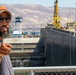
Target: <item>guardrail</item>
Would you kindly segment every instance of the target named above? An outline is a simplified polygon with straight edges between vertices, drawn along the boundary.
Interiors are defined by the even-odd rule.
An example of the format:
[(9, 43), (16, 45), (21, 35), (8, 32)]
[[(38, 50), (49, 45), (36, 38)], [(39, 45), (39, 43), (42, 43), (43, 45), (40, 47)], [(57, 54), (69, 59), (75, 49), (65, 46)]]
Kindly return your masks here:
[(40, 38), (6, 38), (5, 37), (4, 42), (9, 43), (16, 43), (14, 44), (19, 43), (38, 43), (38, 42)]
[[(30, 74), (30, 75), (76, 75), (76, 66), (54, 66), (54, 67), (14, 67), (13, 69), (14, 69), (14, 71), (15, 73), (21, 73), (21, 72), (25, 74), (20, 74), (20, 75), (26, 75), (26, 73), (28, 73), (28, 75)], [(25, 73), (24, 72), (25, 72)], [(17, 75), (17, 74), (16, 75)], [(19, 75), (19, 74), (18, 74)]]

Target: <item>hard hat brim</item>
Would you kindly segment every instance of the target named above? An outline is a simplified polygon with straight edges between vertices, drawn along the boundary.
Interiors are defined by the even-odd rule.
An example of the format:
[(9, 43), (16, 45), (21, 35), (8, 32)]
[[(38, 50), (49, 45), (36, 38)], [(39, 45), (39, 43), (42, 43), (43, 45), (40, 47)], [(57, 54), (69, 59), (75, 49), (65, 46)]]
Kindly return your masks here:
[(4, 12), (8, 14), (10, 18), (12, 16), (10, 12), (6, 10), (0, 10), (0, 14)]

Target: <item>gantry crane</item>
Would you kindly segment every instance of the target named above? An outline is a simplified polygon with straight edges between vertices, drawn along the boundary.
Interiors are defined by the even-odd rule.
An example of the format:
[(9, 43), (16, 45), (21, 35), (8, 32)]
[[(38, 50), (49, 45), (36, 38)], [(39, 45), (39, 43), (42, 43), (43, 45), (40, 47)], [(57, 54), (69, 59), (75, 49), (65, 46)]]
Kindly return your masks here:
[(59, 16), (58, 11), (58, 0), (55, 0), (54, 5), (54, 11), (53, 22), (52, 22), (55, 28), (61, 29), (62, 27), (60, 24), (61, 17)]

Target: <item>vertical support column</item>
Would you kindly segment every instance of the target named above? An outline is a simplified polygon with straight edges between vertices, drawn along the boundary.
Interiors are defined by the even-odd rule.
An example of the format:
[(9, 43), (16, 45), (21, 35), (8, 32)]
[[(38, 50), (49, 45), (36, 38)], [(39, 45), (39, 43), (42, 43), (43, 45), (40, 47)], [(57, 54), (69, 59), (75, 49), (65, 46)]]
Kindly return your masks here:
[(32, 69), (29, 75), (34, 75), (34, 71)]

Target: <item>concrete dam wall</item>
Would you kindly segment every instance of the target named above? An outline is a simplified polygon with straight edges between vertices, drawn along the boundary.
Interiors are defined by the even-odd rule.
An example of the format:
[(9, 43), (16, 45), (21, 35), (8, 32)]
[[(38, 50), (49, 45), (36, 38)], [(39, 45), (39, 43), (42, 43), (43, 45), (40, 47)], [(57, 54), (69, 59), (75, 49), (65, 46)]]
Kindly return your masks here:
[(41, 31), (41, 35), (43, 36), (41, 36), (44, 40), (45, 51), (46, 63), (45, 62), (46, 66), (67, 66), (76, 65), (76, 33), (75, 32), (71, 32), (57, 29), (53, 28), (52, 29), (50, 28), (43, 28)]
[(53, 28), (42, 28), (41, 31), (41, 37), (39, 38), (8, 38), (4, 40), (4, 42), (12, 44), (13, 46), (12, 50), (10, 55), (13, 66), (16, 67), (25, 66), (23, 67), (27, 66), (25, 67), (34, 66), (75, 66), (76, 64), (76, 59), (75, 61), (76, 57), (76, 34), (75, 32), (71, 32), (63, 30), (61, 30)]

